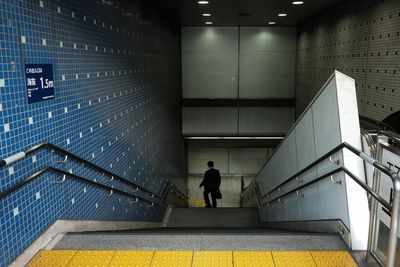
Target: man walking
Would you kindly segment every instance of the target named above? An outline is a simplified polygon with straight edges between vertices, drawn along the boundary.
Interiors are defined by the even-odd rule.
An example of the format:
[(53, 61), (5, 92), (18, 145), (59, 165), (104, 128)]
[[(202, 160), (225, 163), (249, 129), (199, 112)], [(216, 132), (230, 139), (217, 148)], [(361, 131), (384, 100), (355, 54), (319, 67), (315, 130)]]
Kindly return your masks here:
[(204, 187), (204, 199), (206, 206), (206, 208), (211, 208), (211, 207), (210, 201), (208, 196), (211, 192), (212, 203), (212, 207), (215, 208), (217, 207), (217, 200), (218, 195), (220, 195), (219, 187), (221, 183), (221, 177), (219, 171), (220, 170), (214, 169), (214, 162), (210, 160), (207, 164), (209, 168), (210, 169), (205, 172), (204, 178), (200, 185), (199, 184), (200, 189), (203, 185)]

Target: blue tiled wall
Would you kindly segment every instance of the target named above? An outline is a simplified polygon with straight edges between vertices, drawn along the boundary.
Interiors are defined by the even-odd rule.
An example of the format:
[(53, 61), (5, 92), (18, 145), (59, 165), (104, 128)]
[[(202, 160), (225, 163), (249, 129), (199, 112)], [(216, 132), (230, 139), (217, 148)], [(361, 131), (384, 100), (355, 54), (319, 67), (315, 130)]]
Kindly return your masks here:
[[(161, 17), (149, 7), (145, 8), (146, 1), (130, 1), (130, 7), (116, 6), (114, 1), (94, 0), (74, 1), (38, 0), (0, 0), (0, 95), (0, 158), (4, 158), (43, 142), (51, 142), (154, 192), (159, 192), (163, 181), (172, 178), (183, 187), (183, 155), (180, 120), (180, 75), (179, 28), (167, 19)], [(101, 220), (123, 221), (128, 220), (159, 221), (165, 210), (161, 207), (149, 208), (147, 202), (135, 202), (125, 196), (115, 193), (110, 197), (105, 197), (106, 191), (79, 181), (68, 178), (64, 184), (54, 184), (55, 180), (63, 177), (48, 173), (0, 201), (0, 267), (9, 264), (52, 224), (58, 219)], [(108, 177), (72, 161), (56, 163), (63, 158), (49, 150), (42, 150), (18, 162), (0, 169), (0, 193), (44, 167), (51, 165), (99, 182), (127, 190), (127, 185), (117, 181), (107, 182)], [(27, 105), (24, 64), (53, 64), (55, 88), (55, 99)]]

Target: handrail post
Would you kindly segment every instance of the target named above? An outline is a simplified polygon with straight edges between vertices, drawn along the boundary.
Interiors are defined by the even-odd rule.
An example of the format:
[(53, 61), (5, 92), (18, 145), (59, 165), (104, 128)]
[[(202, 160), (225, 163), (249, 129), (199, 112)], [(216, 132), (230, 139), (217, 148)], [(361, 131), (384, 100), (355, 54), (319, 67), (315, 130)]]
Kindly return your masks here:
[(393, 267), (395, 263), (395, 259), (397, 243), (398, 222), (399, 216), (400, 193), (400, 181), (398, 177), (397, 177), (393, 180), (394, 192), (392, 211), (390, 225), (390, 229), (388, 245), (387, 257), (386, 266), (389, 267)]

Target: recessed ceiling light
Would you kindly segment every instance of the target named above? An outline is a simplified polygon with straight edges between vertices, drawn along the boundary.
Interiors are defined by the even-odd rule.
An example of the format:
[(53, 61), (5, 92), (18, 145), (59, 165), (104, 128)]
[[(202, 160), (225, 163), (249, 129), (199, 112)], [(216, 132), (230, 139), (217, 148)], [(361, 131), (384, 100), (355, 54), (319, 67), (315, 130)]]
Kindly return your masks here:
[(277, 23), (273, 21), (271, 21), (267, 23), (270, 25), (275, 25)]
[(305, 3), (302, 1), (295, 1), (291, 3), (294, 5), (301, 5)]
[(209, 1), (198, 1), (198, 4), (204, 4), (202, 5), (206, 4), (209, 4)]
[(203, 13), (202, 16), (206, 17), (210, 17), (212, 15), (208, 13)]
[(285, 13), (281, 13), (277, 15), (280, 17), (286, 17), (288, 15)]
[(204, 23), (207, 25), (212, 25), (214, 23), (209, 21)]

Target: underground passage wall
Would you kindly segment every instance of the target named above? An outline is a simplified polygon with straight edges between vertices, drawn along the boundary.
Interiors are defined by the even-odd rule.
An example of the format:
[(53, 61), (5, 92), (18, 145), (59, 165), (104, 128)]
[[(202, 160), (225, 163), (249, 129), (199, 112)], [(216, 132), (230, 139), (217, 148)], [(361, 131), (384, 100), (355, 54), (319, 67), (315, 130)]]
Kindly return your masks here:
[[(43, 142), (50, 142), (121, 176), (153, 192), (158, 192), (166, 179), (172, 179), (184, 189), (183, 169), (183, 147), (181, 135), (181, 110), (179, 26), (145, 5), (147, 1), (130, 1), (128, 7), (115, 6), (114, 1), (86, 1), (26, 0), (18, 1), (0, 0), (0, 64), (0, 158), (4, 158)], [(63, 184), (57, 185), (53, 183), (59, 176), (48, 173), (14, 193), (0, 200), (0, 253), (1, 265), (10, 263), (42, 233), (58, 219), (125, 221), (159, 221), (164, 213), (164, 207), (149, 208), (147, 203), (140, 201), (136, 203), (116, 193), (108, 198), (104, 196), (108, 191), (68, 178)], [(117, 188), (125, 188), (116, 181), (105, 183), (106, 177), (75, 162), (56, 163), (63, 158), (48, 150), (42, 150), (16, 163), (0, 169), (0, 191), (3, 192), (35, 172), (50, 165)], [(52, 64), (55, 95), (54, 99), (28, 104), (25, 71), (25, 64)]]
[(358, 0), (350, 1), (312, 19), (298, 27), (298, 37), (296, 79), (296, 117), (300, 116), (303, 111), (322, 85), (335, 69), (346, 74), (355, 79), (358, 105), (360, 114), (380, 121), (390, 114), (400, 109), (400, 0)]

